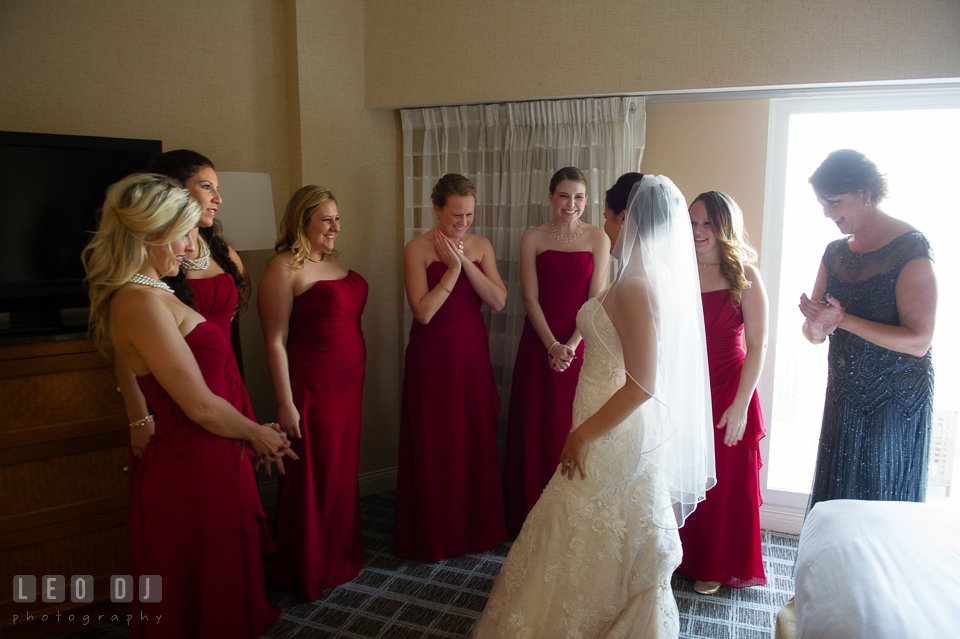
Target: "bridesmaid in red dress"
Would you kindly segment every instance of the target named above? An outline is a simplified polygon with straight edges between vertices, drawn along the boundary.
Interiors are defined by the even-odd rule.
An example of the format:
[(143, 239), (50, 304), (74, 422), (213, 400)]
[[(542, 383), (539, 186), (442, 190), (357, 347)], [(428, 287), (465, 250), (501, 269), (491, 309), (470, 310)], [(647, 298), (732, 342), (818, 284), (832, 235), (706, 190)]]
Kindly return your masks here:
[(500, 408), (490, 357), (487, 333), (481, 313), (482, 302), (499, 311), (506, 303), (507, 291), (499, 276), (491, 243), (486, 238), (466, 232), (474, 220), (476, 189), (463, 175), (446, 174), (434, 187), (431, 198), (439, 221), (433, 229), (407, 243), (404, 253), (405, 289), (414, 320), (405, 357), (399, 451), (394, 550), (399, 557), (410, 556), (423, 561), (439, 561), (447, 556), (492, 550), (506, 539), (502, 484), (493, 422)]
[(341, 268), (334, 245), (341, 223), (333, 193), (319, 186), (304, 186), (292, 196), (284, 215), (274, 257), (260, 283), (257, 302), (267, 349), (268, 363), (279, 410), (279, 422), (301, 460), (280, 479), (276, 518), (276, 548), (271, 571), (271, 584), (307, 601), (320, 599), (324, 590), (355, 579), (362, 567), (363, 549), (358, 484), (361, 419), (366, 353), (360, 319), (369, 293), (367, 284), (360, 274)]
[(700, 594), (715, 594), (721, 584), (737, 588), (766, 584), (761, 548), (759, 471), (762, 465), (758, 443), (766, 434), (756, 388), (764, 361), (768, 328), (768, 307), (766, 293), (756, 266), (756, 252), (747, 240), (741, 210), (734, 200), (724, 193), (711, 191), (699, 195), (689, 208), (698, 260), (708, 355), (715, 435), (715, 450), (717, 483), (680, 529), (684, 560), (676, 571), (696, 580), (694, 589)]
[(233, 355), (221, 331), (175, 297), (161, 278), (176, 273), (186, 254), (195, 249), (189, 233), (201, 215), (200, 205), (174, 180), (156, 175), (137, 173), (109, 188), (98, 231), (83, 253), (91, 304), (91, 332), (100, 349), (132, 371), (156, 417), (156, 430), (147, 443), (131, 479), (131, 506), (127, 524), (131, 539), (130, 573), (136, 582), (140, 575), (159, 575), (162, 579), (162, 599), (157, 602), (134, 600), (131, 605), (131, 637), (260, 637), (281, 612), (266, 602), (256, 520), (248, 505), (242, 477), (251, 467), (242, 454), (241, 440), (248, 441), (262, 460), (279, 462), (285, 453), (296, 459), (278, 425), (257, 425), (235, 409), (228, 400), (225, 361)]
[(577, 167), (565, 167), (554, 174), (549, 185), (549, 199), (554, 211), (553, 220), (524, 232), (520, 248), (520, 274), (524, 305), (527, 312), (515, 362), (511, 393), (506, 460), (505, 498), (508, 532), (512, 537), (518, 534), (528, 513), (555, 472), (572, 423), (572, 407), (583, 355), (582, 338), (576, 326), (576, 314), (587, 299), (596, 296), (602, 289), (610, 252), (610, 240), (601, 228), (586, 224), (580, 219), (587, 203), (586, 178)]
[[(202, 206), (202, 212), (198, 227), (190, 233), (197, 249), (186, 257), (177, 276), (171, 278), (171, 284), (178, 297), (220, 328), (230, 344), (237, 344), (237, 336), (233, 331), (235, 318), (246, 308), (251, 290), (250, 278), (237, 253), (224, 241), (222, 225), (216, 214), (222, 201), (214, 165), (207, 157), (186, 149), (167, 152), (158, 157), (148, 171), (176, 178)], [(251, 419), (255, 420), (250, 400), (240, 373), (236, 357), (228, 361), (227, 380), (230, 391), (238, 410)]]
[[(218, 190), (218, 180), (212, 161), (197, 152), (183, 149), (161, 153), (147, 171), (176, 179), (201, 204), (201, 216), (197, 227), (190, 232), (194, 248), (185, 258), (177, 274), (168, 279), (178, 298), (199, 312), (223, 332), (232, 354), (235, 335), (232, 331), (234, 319), (245, 307), (251, 289), (248, 275), (238, 255), (223, 239), (221, 222), (214, 217), (222, 200)], [(226, 358), (224, 372), (229, 401), (250, 420), (256, 421), (236, 357)], [(263, 556), (273, 552), (274, 546), (260, 497), (252, 465), (251, 472), (242, 475), (248, 502), (258, 521), (260, 543)], [(130, 371), (117, 371), (131, 423), (151, 412)], [(154, 421), (147, 421), (142, 428), (131, 429), (130, 441), (133, 454), (138, 457), (155, 428)], [(131, 468), (137, 461), (131, 458)]]

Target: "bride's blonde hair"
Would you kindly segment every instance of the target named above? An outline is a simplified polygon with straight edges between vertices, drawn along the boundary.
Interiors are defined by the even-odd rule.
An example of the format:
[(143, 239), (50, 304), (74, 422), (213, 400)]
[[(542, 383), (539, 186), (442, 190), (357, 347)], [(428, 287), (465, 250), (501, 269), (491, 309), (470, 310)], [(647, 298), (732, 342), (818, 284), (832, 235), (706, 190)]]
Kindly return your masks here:
[(201, 205), (174, 179), (156, 174), (133, 174), (108, 187), (102, 209), (98, 229), (82, 254), (90, 302), (90, 333), (99, 350), (109, 357), (113, 351), (109, 331), (109, 306), (113, 293), (131, 279), (143, 266), (147, 257), (147, 246), (163, 246), (170, 257), (175, 258), (170, 244), (185, 235), (197, 225), (201, 212)]

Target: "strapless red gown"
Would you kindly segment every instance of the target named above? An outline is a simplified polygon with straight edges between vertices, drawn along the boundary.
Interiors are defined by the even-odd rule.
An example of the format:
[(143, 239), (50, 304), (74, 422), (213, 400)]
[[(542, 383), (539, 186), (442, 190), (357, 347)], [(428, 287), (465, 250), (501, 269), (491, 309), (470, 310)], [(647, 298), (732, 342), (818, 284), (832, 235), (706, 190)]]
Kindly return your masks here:
[[(766, 584), (763, 564), (759, 508), (762, 502), (759, 484), (759, 472), (762, 465), (758, 443), (766, 434), (758, 395), (755, 390), (748, 407), (746, 429), (742, 440), (730, 448), (723, 443), (725, 429), (714, 429), (717, 485), (706, 493), (706, 498), (685, 521), (680, 533), (684, 559), (676, 572), (703, 581), (715, 581), (737, 588)], [(735, 398), (739, 384), (745, 355), (742, 345), (743, 317), (740, 308), (731, 301), (728, 290), (720, 290), (702, 294), (711, 389), (713, 421), (715, 425)]]
[[(231, 338), (232, 321), (238, 304), (239, 294), (233, 277), (226, 272), (213, 277), (201, 279), (186, 279), (194, 290), (194, 306), (208, 321), (216, 325), (223, 333), (228, 343), (232, 345)], [(227, 362), (227, 377), (228, 390), (234, 395), (239, 403), (238, 410), (252, 420), (256, 422), (251, 403), (234, 356), (232, 362)]]
[[(230, 349), (230, 356), (225, 360), (224, 379), (228, 394), (227, 398), (235, 408), (250, 420), (257, 421), (232, 348), (231, 334), (232, 322), (237, 306), (239, 295), (236, 284), (232, 276), (226, 272), (213, 277), (201, 279), (185, 279), (193, 287), (195, 308), (208, 321), (221, 330)], [(251, 463), (251, 472), (243, 473), (242, 480), (249, 484), (245, 493), (249, 498), (249, 505), (257, 520), (260, 533), (261, 552), (264, 556), (273, 552), (275, 547), (260, 497), (255, 475), (252, 471), (252, 465), (255, 455), (249, 446), (246, 450)]]
[[(209, 637), (260, 637), (282, 612), (266, 602), (257, 523), (249, 507), (246, 476), (251, 471), (249, 462), (241, 454), (241, 442), (214, 435), (189, 419), (150, 374), (137, 380), (156, 418), (156, 428), (134, 472), (128, 526), (131, 540), (130, 571), (135, 583), (139, 575), (160, 575), (162, 579), (162, 600), (157, 603), (141, 603), (135, 598), (131, 606), (131, 636), (172, 638)], [(185, 338), (212, 393), (228, 399), (228, 392), (224, 374), (225, 361), (234, 357), (220, 330), (211, 322), (202, 322)]]
[[(555, 472), (572, 423), (572, 407), (583, 356), (583, 342), (577, 348), (577, 357), (568, 369), (560, 373), (553, 371), (547, 363), (547, 351), (528, 318), (526, 317), (513, 372), (506, 457), (505, 500), (508, 532), (512, 536), (518, 534), (528, 513)], [(593, 255), (589, 252), (563, 252), (550, 250), (537, 255), (536, 262), (539, 302), (549, 326), (557, 341), (566, 344), (576, 327), (576, 314), (589, 296), (589, 286), (593, 270)]]
[[(398, 557), (410, 556), (423, 561), (438, 561), (448, 556), (492, 550), (507, 538), (503, 505), (503, 490), (493, 422), (500, 408), (490, 357), (487, 333), (481, 313), (481, 301), (463, 272), (446, 300), (428, 324), (413, 323), (405, 356), (400, 433), (395, 528), (395, 550)], [(428, 286), (434, 288), (448, 267), (438, 260), (427, 267)]]
[(368, 297), (368, 285), (362, 277), (350, 270), (342, 280), (318, 282), (295, 298), (289, 322), (287, 349), (293, 401), (300, 414), (301, 438), (292, 440), (292, 447), (301, 459), (286, 465), (286, 475), (280, 478), (276, 520), (277, 547), (271, 571), (271, 584), (306, 600), (321, 599), (323, 589), (353, 580), (362, 568), (363, 544), (358, 482), (361, 419), (366, 353), (360, 318)]

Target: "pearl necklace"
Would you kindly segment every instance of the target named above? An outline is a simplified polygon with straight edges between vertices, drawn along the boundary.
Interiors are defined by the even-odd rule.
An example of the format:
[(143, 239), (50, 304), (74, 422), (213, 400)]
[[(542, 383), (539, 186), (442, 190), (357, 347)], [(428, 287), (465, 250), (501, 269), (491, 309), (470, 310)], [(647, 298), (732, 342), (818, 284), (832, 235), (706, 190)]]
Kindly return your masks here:
[(165, 283), (146, 276), (136, 272), (128, 281), (128, 282), (136, 284), (160, 289), (170, 293), (174, 292), (172, 288)]
[(578, 225), (576, 231), (569, 233), (562, 233), (557, 229), (556, 222), (551, 223), (551, 235), (557, 240), (561, 242), (573, 242), (581, 236), (583, 232), (584, 226), (582, 220), (577, 220)]
[(181, 268), (188, 271), (201, 271), (206, 270), (209, 266), (210, 257), (211, 253), (208, 245), (204, 239), (198, 235), (198, 240), (200, 248), (198, 257), (193, 259), (189, 258), (185, 258), (181, 264)]

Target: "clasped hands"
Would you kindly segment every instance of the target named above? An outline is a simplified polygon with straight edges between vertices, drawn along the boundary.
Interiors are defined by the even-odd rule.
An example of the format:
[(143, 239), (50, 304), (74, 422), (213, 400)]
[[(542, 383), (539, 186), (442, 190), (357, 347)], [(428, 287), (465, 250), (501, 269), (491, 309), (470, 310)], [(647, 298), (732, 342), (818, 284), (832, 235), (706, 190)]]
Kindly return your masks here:
[(548, 364), (551, 369), (557, 372), (562, 372), (568, 368), (576, 357), (576, 353), (574, 348), (566, 344), (555, 342), (548, 350)]
[(291, 450), (289, 441), (286, 434), (277, 423), (261, 424), (256, 430), (254, 437), (250, 440), (250, 444), (256, 454), (256, 460), (254, 464), (254, 472), (258, 469), (261, 464), (266, 464), (266, 475), (271, 476), (271, 464), (275, 463), (281, 475), (285, 474), (282, 458), (286, 456), (294, 460), (299, 460), (298, 455)]
[(811, 333), (816, 337), (821, 339), (833, 333), (845, 318), (846, 314), (839, 301), (827, 293), (825, 302), (818, 301), (810, 299), (806, 294), (801, 294), (799, 308), (810, 326)]

